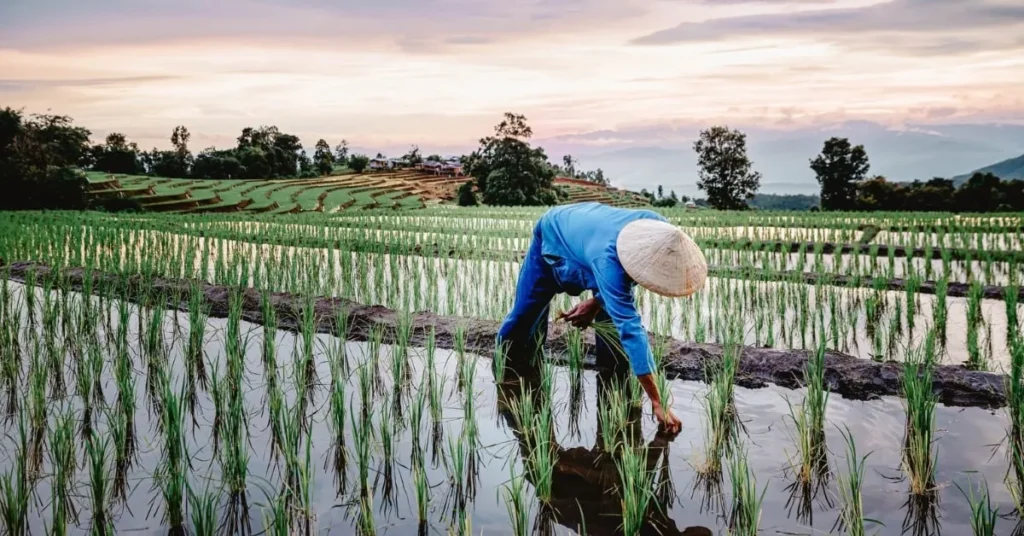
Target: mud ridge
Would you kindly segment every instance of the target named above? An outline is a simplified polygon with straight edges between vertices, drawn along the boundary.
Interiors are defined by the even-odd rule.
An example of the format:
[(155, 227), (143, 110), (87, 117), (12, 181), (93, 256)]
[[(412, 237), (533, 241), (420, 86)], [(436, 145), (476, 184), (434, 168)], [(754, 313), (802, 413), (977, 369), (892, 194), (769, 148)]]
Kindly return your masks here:
[[(262, 294), (253, 288), (240, 289), (180, 279), (146, 278), (140, 275), (125, 276), (74, 268), (56, 272), (46, 265), (18, 262), (1, 267), (12, 280), (24, 282), (29, 272), (34, 272), (34, 281), (41, 286), (48, 277), (59, 288), (81, 291), (89, 278), (95, 292), (112, 291), (118, 296), (149, 307), (160, 305), (185, 312), (193, 291), (201, 292), (212, 317), (228, 317), (230, 296), (237, 294), (243, 301), (243, 320), (262, 325)], [(345, 325), (347, 340), (367, 341), (375, 329), (383, 329), (385, 340), (392, 341), (405, 314), (382, 306), (359, 304), (343, 298), (308, 297), (286, 293), (268, 293), (268, 298), (276, 312), (277, 328), (297, 332), (305, 311), (313, 311), (317, 332), (337, 334), (340, 326)], [(894, 362), (879, 363), (836, 352), (828, 352), (826, 358), (826, 380), (829, 390), (849, 399), (867, 400), (885, 396), (899, 396), (902, 365)], [(934, 370), (934, 383), (941, 402), (947, 405), (995, 408), (1005, 405), (1004, 375), (970, 370), (958, 365), (939, 365)], [(743, 347), (735, 384), (749, 388), (761, 388), (771, 384), (794, 390), (802, 385), (802, 371), (808, 356), (808, 351)], [(438, 348), (453, 349), (457, 328), (464, 331), (467, 350), (487, 357), (493, 352), (499, 322), (439, 315), (431, 312), (411, 313), (412, 345), (423, 346), (430, 328), (434, 330)], [(666, 370), (672, 379), (703, 381), (706, 364), (719, 360), (724, 349), (720, 345), (693, 343), (670, 338), (663, 341), (667, 345)], [(563, 325), (551, 325), (546, 349), (555, 357), (564, 354), (567, 346), (566, 329)], [(593, 334), (589, 330), (585, 335), (588, 367), (593, 368)]]

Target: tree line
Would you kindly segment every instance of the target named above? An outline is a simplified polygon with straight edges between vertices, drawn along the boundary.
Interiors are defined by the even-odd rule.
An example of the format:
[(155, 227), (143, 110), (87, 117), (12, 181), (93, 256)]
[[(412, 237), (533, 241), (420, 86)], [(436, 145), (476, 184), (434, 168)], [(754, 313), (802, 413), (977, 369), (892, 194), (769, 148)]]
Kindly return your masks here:
[[(70, 117), (50, 114), (28, 114), (6, 107), (0, 111), (0, 180), (11, 193), (0, 202), (0, 209), (29, 208), (88, 208), (87, 182), (82, 169), (115, 174), (144, 174), (174, 178), (213, 179), (256, 179), (324, 176), (346, 169), (363, 173), (371, 159), (365, 154), (352, 154), (345, 139), (332, 148), (323, 138), (317, 141), (312, 157), (303, 149), (299, 137), (272, 126), (245, 127), (233, 147), (225, 149), (207, 148), (194, 155), (190, 148), (191, 134), (185, 126), (176, 126), (170, 135), (171, 149), (143, 151), (122, 133), (109, 133), (101, 143), (92, 143), (90, 130), (76, 125)], [(1003, 181), (991, 174), (976, 174), (957, 188), (952, 180), (939, 178), (908, 183), (891, 182), (881, 176), (868, 177), (870, 162), (862, 145), (853, 145), (848, 139), (835, 137), (825, 141), (822, 151), (809, 162), (821, 187), (820, 204), (821, 210), (1024, 211), (1024, 181)], [(565, 176), (607, 186), (611, 183), (602, 170), (584, 171), (574, 157), (566, 155), (560, 164), (552, 163), (542, 147), (531, 146), (532, 130), (523, 114), (506, 113), (492, 135), (480, 139), (478, 149), (459, 159), (471, 180), (459, 188), (459, 204), (470, 205), (481, 201), (490, 205), (554, 205), (567, 199), (567, 194), (553, 183), (556, 176)], [(703, 130), (692, 146), (698, 157), (698, 187), (707, 197), (694, 202), (719, 209), (740, 210), (752, 207), (797, 208), (808, 206), (808, 198), (792, 199), (758, 195), (761, 177), (746, 153), (746, 134), (723, 125)], [(660, 185), (656, 192), (640, 192), (656, 206), (670, 207), (690, 200), (671, 191), (667, 197)], [(442, 159), (439, 155), (422, 156), (415, 145), (402, 159), (411, 164)]]
[(880, 175), (869, 177), (870, 163), (867, 153), (862, 145), (854, 145), (846, 138), (833, 137), (825, 141), (821, 153), (809, 161), (821, 189), (821, 209), (847, 211), (931, 211), (954, 212), (999, 212), (1024, 210), (1024, 180), (1003, 180), (991, 173), (976, 173), (958, 187), (953, 180), (937, 177), (926, 181), (892, 182)]

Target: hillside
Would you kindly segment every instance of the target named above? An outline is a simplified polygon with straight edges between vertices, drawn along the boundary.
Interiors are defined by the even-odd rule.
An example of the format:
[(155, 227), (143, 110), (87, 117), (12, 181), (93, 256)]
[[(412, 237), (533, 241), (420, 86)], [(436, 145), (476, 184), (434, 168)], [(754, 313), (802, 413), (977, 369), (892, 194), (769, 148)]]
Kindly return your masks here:
[[(439, 176), (432, 173), (413, 170), (359, 174), (352, 173), (307, 179), (240, 180), (201, 180), (89, 173), (89, 195), (97, 199), (120, 199), (137, 201), (146, 211), (192, 213), (233, 212), (272, 213), (327, 212), (361, 209), (404, 209), (421, 208), (431, 204), (451, 204), (455, 202), (457, 190), (468, 178)], [(606, 188), (582, 181), (559, 178), (555, 182), (569, 194), (568, 202), (595, 201), (621, 206), (643, 206), (648, 202), (638, 194), (613, 188)]]
[(954, 184), (958, 186), (967, 181), (974, 173), (991, 173), (1004, 180), (1013, 180), (1024, 179), (1024, 154), (1016, 157), (1004, 160), (994, 164), (977, 169), (969, 173), (957, 176), (953, 178)]

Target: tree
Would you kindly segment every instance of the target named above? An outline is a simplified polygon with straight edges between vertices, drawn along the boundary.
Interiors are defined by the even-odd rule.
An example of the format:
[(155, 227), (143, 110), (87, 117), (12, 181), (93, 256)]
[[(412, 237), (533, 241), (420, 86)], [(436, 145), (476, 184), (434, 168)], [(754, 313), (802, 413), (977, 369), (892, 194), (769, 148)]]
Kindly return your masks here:
[(134, 142), (128, 142), (126, 137), (123, 133), (112, 132), (106, 136), (104, 145), (94, 145), (91, 150), (93, 165), (93, 169), (107, 173), (118, 174), (140, 174), (146, 172), (141, 153)]
[(334, 156), (329, 145), (324, 139), (319, 139), (315, 146), (315, 152), (313, 158), (313, 164), (320, 175), (328, 175), (333, 171), (334, 165)]
[(335, 148), (335, 153), (334, 155), (337, 162), (345, 163), (348, 159), (349, 147), (347, 140), (343, 139)]
[(563, 168), (566, 174), (570, 177), (576, 177), (576, 166), (578, 163), (578, 161), (568, 154), (563, 156)]
[(361, 173), (368, 167), (370, 159), (368, 156), (361, 154), (350, 155), (348, 162), (348, 167), (357, 173)]
[(473, 189), (474, 186), (472, 181), (467, 181), (460, 186), (458, 190), (458, 197), (457, 201), (459, 206), (474, 206), (478, 205), (478, 202), (476, 194)]
[(716, 209), (737, 210), (748, 208), (747, 202), (759, 190), (761, 174), (752, 170), (752, 163), (746, 155), (746, 135), (738, 130), (732, 130), (725, 126), (715, 126), (702, 132), (693, 147), (698, 156), (699, 176), (697, 186), (707, 193), (708, 203)]
[(4, 188), (5, 195), (0, 197), (0, 210), (25, 209), (85, 209), (88, 203), (87, 190), (88, 182), (78, 167), (89, 153), (89, 130), (74, 126), (70, 117), (51, 115), (33, 115), (27, 118), (18, 110), (6, 108), (0, 110), (0, 183)]
[(463, 160), (468, 173), (476, 179), (478, 188), (482, 193), (484, 202), (493, 205), (541, 205), (558, 198), (552, 187), (555, 172), (542, 148), (532, 148), (528, 141), (532, 136), (532, 130), (526, 122), (526, 117), (520, 114), (506, 113), (503, 120), (494, 128), (494, 135), (480, 139), (480, 148)]
[(410, 150), (410, 151), (403, 156), (402, 159), (413, 165), (419, 164), (423, 162), (423, 158), (420, 152), (419, 147), (414, 145)]
[(809, 162), (821, 187), (821, 207), (825, 210), (851, 210), (855, 207), (857, 195), (857, 183), (865, 179), (870, 167), (867, 154), (862, 145), (852, 146), (847, 138), (832, 137), (826, 141), (820, 154)]

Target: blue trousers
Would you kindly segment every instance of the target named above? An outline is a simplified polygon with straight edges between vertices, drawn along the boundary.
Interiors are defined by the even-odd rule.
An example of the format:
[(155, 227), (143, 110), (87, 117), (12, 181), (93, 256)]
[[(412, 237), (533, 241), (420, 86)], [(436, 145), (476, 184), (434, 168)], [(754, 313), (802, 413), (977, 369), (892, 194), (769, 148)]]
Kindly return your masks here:
[[(547, 336), (551, 300), (562, 290), (551, 268), (542, 256), (542, 238), (539, 224), (534, 230), (533, 237), (519, 274), (513, 308), (506, 317), (498, 333), (499, 342), (504, 345), (511, 362), (532, 362), (542, 355)], [(599, 336), (595, 340), (595, 353), (598, 366), (609, 368), (628, 367), (628, 360), (618, 349), (622, 345)], [(595, 322), (610, 322), (610, 317), (602, 309), (595, 318)]]

